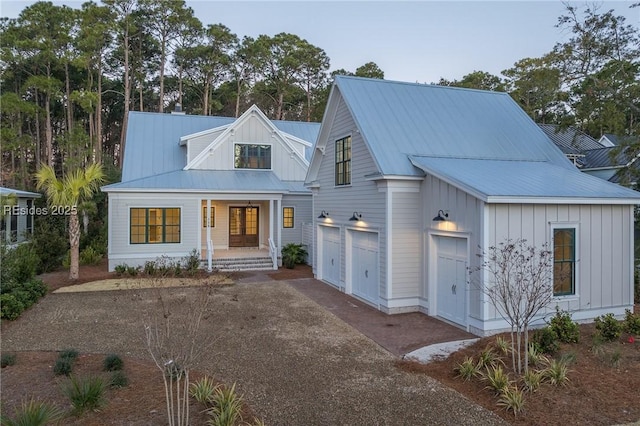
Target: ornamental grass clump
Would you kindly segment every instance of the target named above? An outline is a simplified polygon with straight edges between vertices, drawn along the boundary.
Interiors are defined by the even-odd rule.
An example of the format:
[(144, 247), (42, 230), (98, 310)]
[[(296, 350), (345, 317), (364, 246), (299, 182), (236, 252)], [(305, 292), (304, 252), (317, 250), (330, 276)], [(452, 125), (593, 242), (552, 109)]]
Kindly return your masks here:
[(472, 357), (466, 357), (463, 362), (458, 364), (456, 368), (457, 373), (459, 378), (460, 376), (463, 380), (468, 381), (480, 375), (480, 369), (477, 363), (473, 359)]
[(504, 389), (510, 385), (510, 381), (508, 375), (504, 370), (501, 365), (496, 366), (488, 366), (485, 373), (483, 373), (483, 378), (488, 384), (487, 388), (494, 390), (496, 394), (500, 394)]
[(105, 394), (107, 383), (100, 377), (91, 377), (79, 378), (74, 376), (70, 376), (69, 381), (62, 386), (62, 391), (69, 399), (73, 407), (74, 414), (80, 415), (86, 411), (95, 411), (102, 407), (105, 403)]
[(44, 426), (57, 423), (63, 418), (65, 414), (63, 410), (48, 402), (31, 399), (30, 401), (23, 401), (20, 407), (15, 409), (13, 417), (0, 416), (2, 426)]
[(124, 364), (122, 360), (118, 355), (114, 354), (109, 354), (104, 358), (103, 363), (103, 371), (115, 371), (122, 370)]
[(507, 411), (511, 411), (516, 416), (523, 411), (525, 402), (523, 392), (515, 386), (506, 386), (502, 391), (498, 400), (497, 405), (504, 407)]
[(206, 411), (212, 417), (207, 421), (207, 425), (214, 426), (231, 426), (236, 424), (242, 420), (241, 412), (243, 400), (241, 396), (237, 394), (234, 383), (230, 388), (224, 387), (218, 387), (215, 391), (212, 399), (213, 407)]
[(211, 403), (213, 399), (215, 393), (218, 387), (213, 380), (207, 376), (205, 376), (190, 385), (189, 392), (191, 396), (197, 401), (202, 404), (207, 405)]
[(5, 353), (0, 356), (0, 367), (3, 368), (14, 365), (16, 362), (16, 355), (14, 354)]
[(550, 361), (547, 367), (543, 372), (545, 379), (551, 384), (557, 386), (563, 386), (567, 385), (570, 381), (568, 375), (569, 371), (568, 366), (566, 361), (554, 359)]

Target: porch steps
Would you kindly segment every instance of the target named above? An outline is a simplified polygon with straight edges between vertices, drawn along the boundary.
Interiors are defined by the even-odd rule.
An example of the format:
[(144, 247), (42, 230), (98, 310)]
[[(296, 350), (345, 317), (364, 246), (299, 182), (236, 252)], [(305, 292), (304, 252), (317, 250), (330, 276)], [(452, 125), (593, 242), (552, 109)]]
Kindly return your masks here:
[[(242, 257), (240, 258), (225, 258), (213, 259), (212, 264), (213, 268), (223, 272), (246, 271), (273, 270), (273, 265), (271, 257)], [(202, 265), (207, 268), (207, 263), (205, 260)]]

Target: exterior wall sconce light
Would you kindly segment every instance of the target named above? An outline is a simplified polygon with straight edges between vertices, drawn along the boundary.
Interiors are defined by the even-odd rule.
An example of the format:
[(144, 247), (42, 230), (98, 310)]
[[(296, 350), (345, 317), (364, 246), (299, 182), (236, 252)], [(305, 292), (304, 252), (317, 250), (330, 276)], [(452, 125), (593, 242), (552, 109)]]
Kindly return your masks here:
[(329, 213), (323, 210), (319, 216), (318, 215), (318, 219), (325, 219), (329, 217)]
[(446, 221), (449, 215), (445, 212), (443, 210), (439, 210), (439, 211), (436, 217), (433, 218), (432, 221)]
[(351, 218), (348, 220), (353, 221), (358, 221), (362, 220), (362, 214), (357, 212), (353, 212), (353, 214)]

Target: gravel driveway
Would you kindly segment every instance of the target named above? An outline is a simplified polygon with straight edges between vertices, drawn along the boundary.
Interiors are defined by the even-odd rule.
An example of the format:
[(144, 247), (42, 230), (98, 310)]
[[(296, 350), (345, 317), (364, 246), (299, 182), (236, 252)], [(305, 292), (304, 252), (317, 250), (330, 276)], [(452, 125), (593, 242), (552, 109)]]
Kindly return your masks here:
[[(375, 343), (294, 289), (285, 282), (274, 282), (239, 284), (215, 290), (212, 312), (203, 323), (201, 330), (215, 342), (212, 350), (203, 357), (196, 369), (230, 383), (236, 382), (239, 390), (257, 414), (269, 425), (481, 425), (505, 424), (498, 417), (429, 377), (406, 373), (394, 367), (394, 357)], [(2, 351), (57, 350), (72, 347), (82, 352), (105, 353), (119, 353), (142, 358), (148, 358), (139, 317), (140, 304), (149, 302), (133, 297), (131, 290), (100, 292), (50, 294), (4, 331), (2, 337)], [(182, 288), (181, 292), (197, 294), (197, 288)], [(144, 298), (151, 299), (151, 293), (143, 293)]]

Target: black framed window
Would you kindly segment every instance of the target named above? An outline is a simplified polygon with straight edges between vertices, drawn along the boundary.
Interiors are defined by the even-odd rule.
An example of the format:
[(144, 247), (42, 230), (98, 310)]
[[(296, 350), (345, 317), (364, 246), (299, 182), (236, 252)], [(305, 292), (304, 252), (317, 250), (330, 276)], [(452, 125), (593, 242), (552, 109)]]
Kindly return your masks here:
[(246, 169), (271, 169), (271, 145), (245, 144), (236, 144), (234, 148), (234, 164), (235, 168)]
[(294, 208), (292, 207), (284, 207), (283, 210), (283, 228), (293, 228), (294, 226)]
[(173, 243), (180, 243), (180, 208), (130, 208), (130, 244), (136, 244)]
[(351, 137), (347, 135), (347, 137), (340, 139), (335, 142), (335, 186), (348, 185), (351, 183)]
[(554, 296), (558, 296), (575, 295), (575, 289), (576, 241), (574, 228), (555, 228), (553, 231), (553, 247), (554, 269), (553, 274)]

